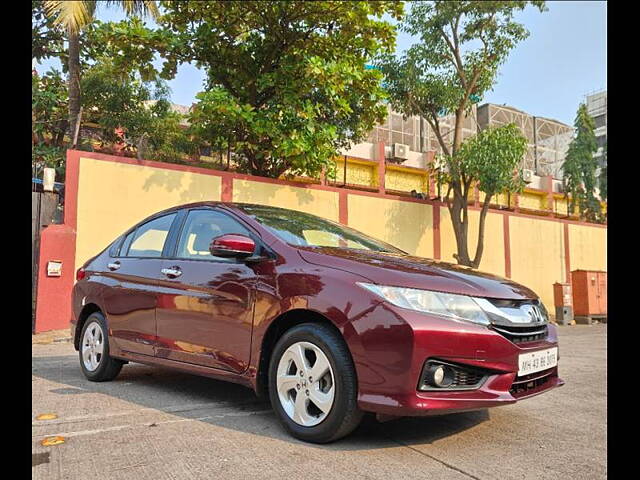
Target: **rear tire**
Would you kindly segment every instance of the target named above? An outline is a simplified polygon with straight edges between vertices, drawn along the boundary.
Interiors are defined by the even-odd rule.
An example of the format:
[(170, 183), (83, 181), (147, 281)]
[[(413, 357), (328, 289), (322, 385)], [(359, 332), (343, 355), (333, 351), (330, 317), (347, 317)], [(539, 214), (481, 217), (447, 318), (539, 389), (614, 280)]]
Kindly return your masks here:
[(325, 325), (314, 323), (306, 323), (296, 326), (285, 332), (276, 344), (271, 356), (269, 368), (269, 395), (273, 409), (286, 430), (293, 436), (301, 440), (314, 443), (328, 443), (348, 435), (360, 424), (363, 413), (357, 406), (357, 377), (350, 353), (342, 337), (333, 329)]
[(88, 317), (83, 326), (80, 337), (79, 354), (80, 365), (83, 373), (88, 380), (96, 382), (108, 381), (112, 380), (119, 374), (124, 362), (113, 358), (109, 355), (109, 343), (107, 334), (108, 330), (104, 316), (99, 312), (94, 312)]

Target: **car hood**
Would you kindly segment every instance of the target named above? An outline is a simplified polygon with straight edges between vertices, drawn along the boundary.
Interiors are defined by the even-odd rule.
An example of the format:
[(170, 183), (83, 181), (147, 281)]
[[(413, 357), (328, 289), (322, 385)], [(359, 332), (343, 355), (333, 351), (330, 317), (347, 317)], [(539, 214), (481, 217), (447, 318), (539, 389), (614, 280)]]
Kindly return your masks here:
[(494, 275), (481, 272), (462, 266), (409, 255), (328, 247), (299, 247), (299, 253), (304, 260), (313, 264), (339, 269), (362, 276), (373, 283), (387, 285), (429, 290), (480, 297), (517, 300), (539, 298), (536, 294), (528, 288), (506, 279)]

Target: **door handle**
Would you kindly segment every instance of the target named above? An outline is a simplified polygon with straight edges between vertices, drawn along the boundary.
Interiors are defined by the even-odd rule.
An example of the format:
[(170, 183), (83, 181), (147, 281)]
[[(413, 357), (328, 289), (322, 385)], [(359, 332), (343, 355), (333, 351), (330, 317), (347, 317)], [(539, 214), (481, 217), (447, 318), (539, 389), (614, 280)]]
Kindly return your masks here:
[(110, 270), (114, 271), (119, 269), (121, 265), (119, 261), (116, 261), (112, 263), (108, 263), (108, 265), (107, 265)]
[(179, 267), (172, 267), (170, 268), (163, 268), (161, 269), (161, 273), (170, 278), (176, 278), (183, 274)]

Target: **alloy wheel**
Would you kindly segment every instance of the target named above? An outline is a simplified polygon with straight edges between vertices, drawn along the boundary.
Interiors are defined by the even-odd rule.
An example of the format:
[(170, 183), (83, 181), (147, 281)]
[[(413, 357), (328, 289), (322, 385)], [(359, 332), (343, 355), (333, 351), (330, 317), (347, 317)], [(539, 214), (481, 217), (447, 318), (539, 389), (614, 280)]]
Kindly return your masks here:
[(99, 367), (104, 351), (104, 335), (101, 327), (98, 322), (91, 322), (85, 330), (82, 342), (82, 357), (85, 368), (89, 371), (94, 371)]
[(319, 347), (309, 342), (296, 342), (287, 348), (282, 355), (278, 364), (276, 382), (280, 404), (288, 416), (296, 423), (302, 426), (309, 427), (317, 425), (323, 421), (329, 413), (334, 403), (335, 391), (335, 380), (333, 371), (327, 357)]

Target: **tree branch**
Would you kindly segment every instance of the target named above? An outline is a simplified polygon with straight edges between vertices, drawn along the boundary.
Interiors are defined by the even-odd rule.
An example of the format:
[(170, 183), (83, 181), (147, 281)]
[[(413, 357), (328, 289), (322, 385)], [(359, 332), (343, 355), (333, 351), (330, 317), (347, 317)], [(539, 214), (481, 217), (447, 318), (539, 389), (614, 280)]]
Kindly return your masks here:
[(476, 251), (473, 262), (473, 268), (478, 268), (483, 253), (484, 245), (483, 239), (484, 237), (485, 222), (490, 203), (492, 196), (491, 194), (486, 194), (483, 202), (482, 209), (480, 215), (479, 221), (478, 242), (476, 247)]
[(466, 76), (464, 72), (463, 64), (462, 60), (460, 56), (459, 47), (457, 37), (457, 31), (453, 30), (454, 41), (456, 42), (455, 46), (442, 27), (438, 27), (439, 30), (443, 39), (444, 39), (452, 53), (456, 61), (455, 63), (456, 69), (460, 78), (461, 83), (462, 87), (466, 89)]
[(429, 114), (424, 116), (427, 121), (432, 128), (443, 151), (446, 156), (450, 156), (450, 151), (447, 146), (441, 134), (440, 129), (438, 118), (436, 114), (429, 112)]

